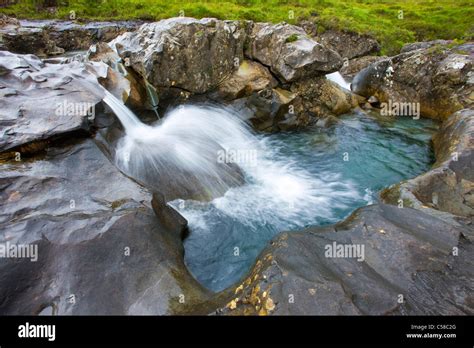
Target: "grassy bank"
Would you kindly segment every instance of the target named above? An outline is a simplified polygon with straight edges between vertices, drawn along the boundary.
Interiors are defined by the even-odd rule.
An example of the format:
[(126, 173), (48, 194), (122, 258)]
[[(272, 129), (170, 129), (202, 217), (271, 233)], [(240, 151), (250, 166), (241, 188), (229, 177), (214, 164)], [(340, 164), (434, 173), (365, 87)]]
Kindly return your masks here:
[(474, 35), (473, 21), (474, 13), (474, 0), (209, 0), (205, 1), (147, 0), (57, 0), (58, 6), (56, 11), (38, 10), (39, 0), (19, 0), (17, 4), (4, 8), (0, 8), (0, 12), (22, 18), (54, 18), (67, 19), (73, 10), (78, 20), (115, 20), (132, 19), (157, 20), (182, 15), (199, 18), (206, 17), (216, 17), (222, 19), (246, 19), (276, 22), (284, 21), (295, 24), (301, 19), (309, 19), (318, 24), (320, 31), (329, 28), (345, 29), (370, 34), (381, 42), (384, 54), (395, 54), (404, 43), (422, 40), (441, 39), (471, 39)]

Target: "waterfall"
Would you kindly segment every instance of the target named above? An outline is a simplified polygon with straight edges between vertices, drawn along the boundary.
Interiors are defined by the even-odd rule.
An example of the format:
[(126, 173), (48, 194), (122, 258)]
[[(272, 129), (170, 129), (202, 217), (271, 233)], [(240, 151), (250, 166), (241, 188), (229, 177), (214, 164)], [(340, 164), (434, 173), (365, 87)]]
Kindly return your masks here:
[(225, 154), (233, 149), (245, 151), (253, 146), (255, 140), (246, 124), (232, 111), (223, 107), (205, 106), (181, 106), (169, 112), (164, 119), (153, 125), (145, 125), (119, 100), (109, 92), (105, 92), (104, 102), (113, 110), (125, 129), (125, 135), (118, 141), (115, 151), (115, 162), (120, 169), (149, 187), (163, 193), (167, 199), (183, 198), (210, 199), (223, 195), (229, 188), (244, 183), (243, 175), (238, 165), (233, 161), (228, 159)]
[(334, 82), (339, 85), (339, 86), (348, 90), (352, 90), (350, 88), (350, 83), (346, 82), (346, 81), (342, 75), (338, 72), (333, 72), (335, 73), (328, 74), (327, 73), (326, 78)]

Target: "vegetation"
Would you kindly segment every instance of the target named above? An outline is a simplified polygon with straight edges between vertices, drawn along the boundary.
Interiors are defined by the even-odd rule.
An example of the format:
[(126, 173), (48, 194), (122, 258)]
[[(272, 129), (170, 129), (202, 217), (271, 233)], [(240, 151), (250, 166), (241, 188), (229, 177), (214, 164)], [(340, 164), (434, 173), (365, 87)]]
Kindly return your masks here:
[[(15, 4), (0, 9), (0, 12), (22, 18), (57, 18), (66, 19), (71, 16), (79, 20), (117, 20), (132, 19), (155, 20), (182, 15), (199, 18), (206, 17), (214, 17), (222, 19), (248, 19), (257, 21), (286, 22), (295, 24), (302, 19), (310, 20), (318, 24), (318, 30), (333, 29), (344, 29), (372, 35), (381, 42), (384, 54), (396, 53), (404, 43), (422, 40), (441, 39), (472, 39), (474, 35), (473, 23), (474, 11), (474, 0), (211, 0), (197, 1), (157, 0), (17, 0)], [(56, 4), (56, 7), (43, 8), (45, 3), (49, 6)]]

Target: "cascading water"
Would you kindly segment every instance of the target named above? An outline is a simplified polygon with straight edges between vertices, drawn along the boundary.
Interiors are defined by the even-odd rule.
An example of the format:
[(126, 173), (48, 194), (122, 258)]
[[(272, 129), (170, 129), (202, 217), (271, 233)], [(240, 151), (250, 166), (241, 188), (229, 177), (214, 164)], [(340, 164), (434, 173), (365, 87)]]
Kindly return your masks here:
[[(190, 234), (184, 242), (186, 263), (193, 274), (207, 287), (213, 290), (221, 290), (239, 279), (249, 268), (266, 243), (279, 232), (302, 228), (306, 226), (333, 223), (342, 219), (357, 207), (371, 203), (380, 189), (391, 184), (416, 175), (426, 169), (431, 160), (428, 143), (431, 132), (429, 122), (408, 120), (379, 119), (361, 112), (343, 117), (337, 127), (325, 130), (311, 129), (305, 132), (255, 135), (231, 108), (211, 106), (181, 106), (167, 113), (164, 118), (151, 125), (144, 124), (114, 96), (107, 92), (104, 100), (113, 110), (125, 128), (125, 134), (117, 143), (115, 156), (118, 167), (131, 176), (164, 194), (166, 198), (189, 222)], [(350, 161), (343, 161), (343, 153), (350, 153)]]

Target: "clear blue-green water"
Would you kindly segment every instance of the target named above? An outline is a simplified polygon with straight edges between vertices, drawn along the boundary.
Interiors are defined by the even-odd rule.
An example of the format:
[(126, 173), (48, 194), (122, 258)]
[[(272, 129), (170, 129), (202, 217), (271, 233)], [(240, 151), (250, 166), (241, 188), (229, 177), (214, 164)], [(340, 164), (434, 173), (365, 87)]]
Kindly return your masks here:
[(332, 224), (345, 218), (356, 208), (373, 203), (377, 198), (380, 190), (394, 183), (417, 176), (428, 169), (434, 160), (429, 141), (437, 127), (436, 123), (428, 120), (416, 120), (406, 117), (384, 117), (359, 111), (340, 117), (341, 123), (326, 129), (315, 128), (303, 131), (263, 135), (258, 136), (259, 148), (258, 161), (250, 166), (244, 166), (247, 184), (229, 190), (224, 196), (207, 203), (184, 201), (171, 203), (188, 219), (190, 232), (185, 242), (185, 261), (192, 274), (205, 286), (214, 291), (222, 290), (241, 279), (250, 268), (258, 255), (270, 240), (281, 231), (297, 230), (307, 226)]

